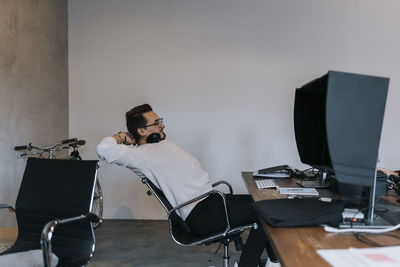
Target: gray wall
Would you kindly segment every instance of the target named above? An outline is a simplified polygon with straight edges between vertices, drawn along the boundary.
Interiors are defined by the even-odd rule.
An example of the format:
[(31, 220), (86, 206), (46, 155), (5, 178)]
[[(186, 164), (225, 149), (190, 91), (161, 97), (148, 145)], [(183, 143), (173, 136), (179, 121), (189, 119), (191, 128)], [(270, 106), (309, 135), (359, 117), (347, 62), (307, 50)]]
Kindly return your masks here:
[[(329, 1), (313, 0), (117, 0), (69, 0), (70, 134), (85, 137), (89, 143), (83, 149), (85, 158), (96, 158), (95, 147), (102, 137), (125, 129), (124, 112), (135, 105), (149, 102), (160, 116), (165, 117), (167, 137), (197, 157), (214, 181), (223, 178), (231, 182), (236, 192), (246, 192), (239, 172), (285, 163), (300, 168), (306, 168), (299, 160), (293, 131), (293, 109), (295, 88), (331, 70), (336, 70), (391, 77), (380, 152), (381, 167), (399, 168), (400, 130), (398, 122), (400, 91), (400, 37), (398, 28), (400, 24), (400, 2), (396, 0), (333, 0)], [(103, 187), (106, 218), (160, 218), (164, 215), (151, 198), (147, 197), (139, 179), (126, 169), (104, 164), (99, 172)]]
[[(39, 145), (46, 145), (68, 137), (68, 45), (67, 0), (42, 0), (38, 1), (28, 0), (0, 0), (0, 158), (0, 203), (10, 203), (14, 206), (23, 172), (25, 161), (16, 159), (17, 153), (12, 150), (15, 145), (23, 145), (29, 142)], [(14, 216), (9, 214), (6, 210), (1, 210), (0, 215), (0, 226), (10, 226), (15, 225)]]

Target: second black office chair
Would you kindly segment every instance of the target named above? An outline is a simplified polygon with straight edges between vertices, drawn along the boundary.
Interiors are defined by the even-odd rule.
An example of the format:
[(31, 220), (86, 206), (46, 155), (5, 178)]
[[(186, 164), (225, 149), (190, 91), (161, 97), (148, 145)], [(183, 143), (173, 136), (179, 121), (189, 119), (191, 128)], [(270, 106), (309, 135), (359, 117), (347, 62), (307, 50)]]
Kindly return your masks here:
[[(94, 235), (91, 221), (95, 221), (96, 217), (89, 213), (91, 208), (95, 183), (97, 178), (97, 161), (78, 161), (47, 159), (29, 158), (25, 170), (16, 202), (15, 209), (18, 227), (18, 238), (12, 247), (0, 255), (37, 249), (41, 249), (41, 242), (44, 255), (44, 266), (51, 266), (50, 247), (60, 260), (58, 266), (82, 266), (90, 260), (94, 251)], [(5, 204), (0, 207), (10, 207)]]
[[(189, 246), (207, 244), (218, 242), (222, 243), (224, 246), (223, 267), (230, 267), (229, 243), (233, 241), (237, 242), (237, 250), (240, 246), (241, 240), (240, 236), (243, 231), (250, 228), (256, 228), (259, 226), (255, 223), (231, 228), (228, 217), (226, 201), (224, 193), (217, 190), (213, 190), (186, 202), (176, 207), (172, 207), (170, 203), (166, 198), (162, 191), (157, 187), (147, 178), (143, 176), (142, 182), (147, 185), (150, 191), (157, 199), (166, 211), (169, 224), (170, 233), (173, 240), (178, 244), (184, 246)], [(193, 233), (185, 222), (176, 212), (180, 208), (209, 196), (213, 194), (219, 194), (224, 204), (227, 223), (227, 228), (222, 232), (206, 236), (199, 236)], [(221, 181), (213, 184), (213, 187), (222, 184), (226, 184), (229, 188), (231, 194), (232, 192), (232, 187), (226, 181)], [(210, 223), (212, 223), (212, 219), (210, 219)]]

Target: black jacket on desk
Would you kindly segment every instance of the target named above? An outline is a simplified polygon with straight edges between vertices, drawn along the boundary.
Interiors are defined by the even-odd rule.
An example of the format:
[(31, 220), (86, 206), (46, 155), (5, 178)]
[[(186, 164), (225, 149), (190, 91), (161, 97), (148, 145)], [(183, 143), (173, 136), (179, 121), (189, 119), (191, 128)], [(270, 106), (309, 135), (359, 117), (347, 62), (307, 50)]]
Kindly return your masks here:
[(284, 227), (317, 226), (323, 224), (328, 224), (332, 226), (337, 226), (342, 220), (342, 213), (344, 210), (344, 205), (342, 201), (334, 200), (331, 202), (323, 202), (316, 199), (276, 199), (272, 200), (266, 200), (253, 203), (253, 207), (260, 216), (270, 225), (274, 227)]

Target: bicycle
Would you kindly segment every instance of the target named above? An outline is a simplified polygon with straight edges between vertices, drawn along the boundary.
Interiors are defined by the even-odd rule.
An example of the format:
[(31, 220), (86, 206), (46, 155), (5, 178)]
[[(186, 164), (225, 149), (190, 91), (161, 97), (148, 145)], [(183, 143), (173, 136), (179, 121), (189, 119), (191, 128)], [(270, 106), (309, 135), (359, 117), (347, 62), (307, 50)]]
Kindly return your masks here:
[[(14, 150), (21, 153), (18, 157), (19, 158), (37, 157), (41, 158), (56, 159), (55, 152), (59, 152), (67, 149), (71, 151), (70, 152), (68, 158), (70, 160), (82, 160), (82, 159), (79, 153), (78, 148), (86, 144), (86, 140), (79, 140), (76, 138), (62, 140), (54, 145), (39, 147), (40, 146), (35, 146), (30, 143), (28, 145), (20, 146), (15, 146)], [(102, 191), (99, 179), (97, 179), (96, 182), (94, 195), (93, 200), (92, 208), (91, 212), (97, 215), (100, 219), (98, 223), (94, 223), (93, 226), (94, 229), (98, 228), (102, 223), (103, 207), (103, 198)]]

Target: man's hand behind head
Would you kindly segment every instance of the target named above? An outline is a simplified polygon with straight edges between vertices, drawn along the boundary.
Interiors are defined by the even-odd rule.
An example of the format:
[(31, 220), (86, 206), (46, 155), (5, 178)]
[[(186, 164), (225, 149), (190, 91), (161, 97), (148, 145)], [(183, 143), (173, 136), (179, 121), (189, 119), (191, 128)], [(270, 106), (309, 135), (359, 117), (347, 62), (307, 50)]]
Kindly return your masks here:
[(128, 132), (119, 132), (119, 133), (112, 136), (115, 140), (116, 140), (117, 144), (122, 144), (129, 145), (136, 144), (136, 142), (133, 136), (133, 135)]
[(129, 145), (133, 145), (131, 144), (135, 145), (136, 144), (136, 140), (134, 139), (133, 135), (128, 132), (123, 132), (124, 135), (125, 133), (126, 139), (126, 140), (124, 144)]

